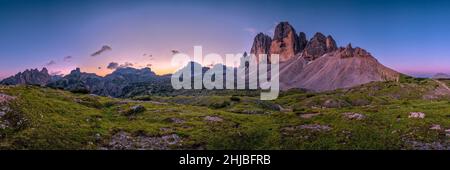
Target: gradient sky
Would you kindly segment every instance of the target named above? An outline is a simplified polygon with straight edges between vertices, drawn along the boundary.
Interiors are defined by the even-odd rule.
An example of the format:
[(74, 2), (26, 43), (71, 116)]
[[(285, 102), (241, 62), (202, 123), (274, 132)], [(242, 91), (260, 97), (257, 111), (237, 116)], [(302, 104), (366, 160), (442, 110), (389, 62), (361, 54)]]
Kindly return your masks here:
[[(80, 67), (82, 71), (93, 72), (103, 75), (112, 71), (106, 68), (109, 62), (123, 63), (128, 62), (133, 63), (135, 67), (144, 67), (148, 64), (152, 64), (151, 68), (159, 74), (169, 73), (175, 69), (170, 66), (171, 50), (175, 49), (188, 54), (192, 53), (194, 45), (203, 45), (203, 53), (215, 52), (221, 54), (249, 51), (254, 37), (260, 31), (272, 36), (275, 23), (282, 21), (288, 21), (294, 26), (297, 32), (304, 31), (310, 39), (315, 32), (333, 35), (339, 46), (344, 46), (348, 43), (367, 49), (383, 64), (404, 73), (421, 76), (439, 72), (450, 73), (450, 1), (404, 0), (348, 0), (322, 1), (238, 0), (167, 0), (161, 1), (69, 0), (50, 1), (38, 0), (0, 0), (0, 79), (28, 68), (41, 68), (45, 66), (53, 73), (67, 73), (76, 67)], [(95, 57), (89, 56), (104, 45), (112, 46), (112, 50)], [(153, 59), (142, 54), (151, 54)], [(73, 56), (68, 61), (65, 56)]]

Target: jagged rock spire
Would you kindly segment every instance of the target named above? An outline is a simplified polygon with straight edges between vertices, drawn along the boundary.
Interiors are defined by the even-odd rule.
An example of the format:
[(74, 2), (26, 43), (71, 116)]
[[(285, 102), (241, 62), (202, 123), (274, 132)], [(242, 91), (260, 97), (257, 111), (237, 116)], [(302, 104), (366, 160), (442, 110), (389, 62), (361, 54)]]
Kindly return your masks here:
[(308, 61), (311, 61), (316, 59), (327, 53), (337, 50), (337, 46), (335, 40), (330, 36), (324, 37), (326, 36), (319, 32), (317, 32), (311, 39), (306, 46), (303, 55)]
[(302, 52), (305, 48), (308, 42), (306, 35), (304, 32), (300, 32), (298, 37), (299, 51), (300, 52)]
[[(251, 54), (257, 55), (256, 56), (256, 57), (260, 62), (259, 54), (269, 54), (270, 52), (270, 47), (272, 42), (272, 38), (269, 36), (263, 33), (258, 33), (254, 39), (253, 44), (251, 50)], [(266, 56), (269, 57), (269, 56), (270, 55)]]
[(286, 61), (292, 58), (298, 53), (301, 51), (301, 47), (299, 43), (299, 38), (294, 28), (287, 22), (281, 22), (276, 26), (273, 39), (270, 48), (270, 53), (273, 54), (279, 54), (280, 58), (280, 61)]

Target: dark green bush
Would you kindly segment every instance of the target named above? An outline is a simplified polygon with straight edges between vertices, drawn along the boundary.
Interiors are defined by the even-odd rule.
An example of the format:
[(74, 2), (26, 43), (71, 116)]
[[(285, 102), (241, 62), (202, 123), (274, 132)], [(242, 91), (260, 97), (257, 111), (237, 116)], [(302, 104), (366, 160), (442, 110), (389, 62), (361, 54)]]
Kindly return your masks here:
[(231, 101), (239, 102), (241, 99), (237, 96), (233, 96), (231, 97), (230, 98)]
[(225, 101), (221, 103), (214, 103), (209, 106), (210, 108), (217, 109), (224, 108), (230, 105), (230, 102), (229, 101)]

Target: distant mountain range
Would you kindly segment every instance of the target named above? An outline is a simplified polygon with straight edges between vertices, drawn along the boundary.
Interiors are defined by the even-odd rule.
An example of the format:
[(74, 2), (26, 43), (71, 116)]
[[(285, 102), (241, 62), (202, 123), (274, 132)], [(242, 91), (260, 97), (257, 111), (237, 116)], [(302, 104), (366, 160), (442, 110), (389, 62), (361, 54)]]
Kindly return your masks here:
[[(338, 47), (334, 39), (330, 35), (326, 36), (321, 33), (316, 33), (311, 39), (307, 40), (306, 34), (302, 32), (298, 33), (295, 30), (288, 22), (281, 22), (276, 26), (273, 38), (262, 33), (257, 34), (254, 40), (251, 50), (251, 54), (268, 54), (269, 61), (272, 54), (279, 54), (280, 58), (280, 87), (284, 90), (295, 88), (299, 88), (317, 91), (324, 91), (351, 87), (375, 81), (394, 81), (398, 80), (401, 74), (379, 63), (370, 53), (363, 49), (358, 47), (354, 48), (349, 44), (345, 47)], [(117, 97), (127, 97), (139, 95), (148, 95), (169, 92), (173, 91), (170, 81), (170, 75), (160, 76), (156, 75), (150, 68), (137, 69), (128, 67), (126, 68), (118, 68), (112, 73), (103, 77), (90, 73), (81, 72), (79, 68), (75, 69), (70, 74), (63, 76), (51, 76), (45, 67), (40, 71), (36, 69), (24, 71), (1, 81), (0, 84), (10, 85), (23, 84), (29, 84), (53, 87), (71, 91), (92, 93), (99, 95)], [(204, 67), (203, 72), (209, 68)]]
[(137, 69), (128, 67), (116, 69), (114, 72), (104, 77), (99, 76), (93, 73), (87, 73), (83, 72), (78, 68), (70, 72), (70, 74), (63, 76), (53, 76), (49, 75), (47, 69), (43, 67), (42, 71), (38, 71), (37, 69), (27, 70), (5, 79), (0, 82), (0, 84), (8, 85), (27, 84), (45, 86), (76, 92), (85, 93), (89, 93), (106, 96), (119, 97), (130, 97), (140, 95), (149, 95), (157, 93), (161, 93), (172, 90), (170, 80), (170, 75), (164, 76), (158, 76), (149, 68)]
[(438, 73), (434, 75), (433, 74), (432, 79), (450, 79), (450, 75), (448, 74), (442, 73)]
[(1, 81), (0, 84), (9, 85), (23, 84), (40, 85), (45, 85), (49, 82), (60, 77), (56, 76), (50, 76), (47, 69), (45, 68), (44, 68), (40, 71), (37, 69), (26, 70), (22, 72), (20, 72), (13, 76), (7, 78)]

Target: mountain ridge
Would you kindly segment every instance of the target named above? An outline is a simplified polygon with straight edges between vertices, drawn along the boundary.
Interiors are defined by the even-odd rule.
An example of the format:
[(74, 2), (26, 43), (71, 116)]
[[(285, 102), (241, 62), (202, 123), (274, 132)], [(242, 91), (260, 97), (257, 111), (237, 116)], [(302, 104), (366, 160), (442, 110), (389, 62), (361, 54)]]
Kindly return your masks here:
[[(308, 40), (304, 32), (297, 33), (295, 29), (287, 22), (280, 22), (276, 27), (274, 33), (273, 38), (261, 32), (255, 36), (251, 51), (252, 54), (266, 54), (270, 62), (271, 55), (280, 54), (280, 86), (282, 90), (288, 90), (294, 88), (298, 88), (316, 91), (325, 91), (351, 87), (375, 81), (398, 81), (400, 73), (381, 64), (367, 51), (359, 47), (353, 48), (351, 44), (344, 47), (339, 47), (331, 35), (325, 35), (319, 32), (315, 33), (313, 37)], [(69, 74), (63, 77), (52, 76), (48, 74), (48, 70), (44, 68), (40, 71), (36, 69), (28, 70), (5, 79), (0, 84), (12, 85), (19, 84), (34, 84), (64, 89), (71, 91), (86, 91), (94, 94), (117, 97), (125, 97), (129, 95), (123, 89), (127, 89), (132, 92), (134, 88), (140, 89), (139, 91), (147, 94), (149, 89), (162, 89), (166, 90), (170, 88), (170, 74), (162, 76), (157, 75), (149, 68), (138, 69), (129, 67), (118, 68), (110, 74), (103, 76), (99, 76), (94, 73), (84, 73), (78, 68), (74, 70)], [(256, 58), (259, 62), (262, 59)]]
[[(265, 46), (261, 46), (259, 39), (255, 37), (254, 44), (260, 44), (252, 46), (264, 49), (269, 48), (271, 53), (267, 55), (280, 54), (280, 86), (282, 90), (286, 90), (294, 88), (306, 89), (316, 91), (325, 91), (351, 87), (375, 81), (398, 81), (400, 73), (381, 64), (367, 51), (359, 47), (353, 48), (350, 43), (345, 47), (339, 47), (331, 35), (326, 36), (318, 31), (310, 40), (306, 40), (306, 34), (300, 31), (299, 36), (292, 36), (292, 32), (296, 30), (286, 22), (281, 22), (276, 28), (276, 32), (272, 41), (279, 40), (282, 47), (273, 50), (274, 44), (273, 42), (270, 47)], [(297, 48), (295, 44), (304, 44), (304, 48)], [(265, 51), (256, 48), (251, 51)], [(295, 38), (285, 38), (291, 36)], [(285, 53), (289, 51), (292, 53)]]

